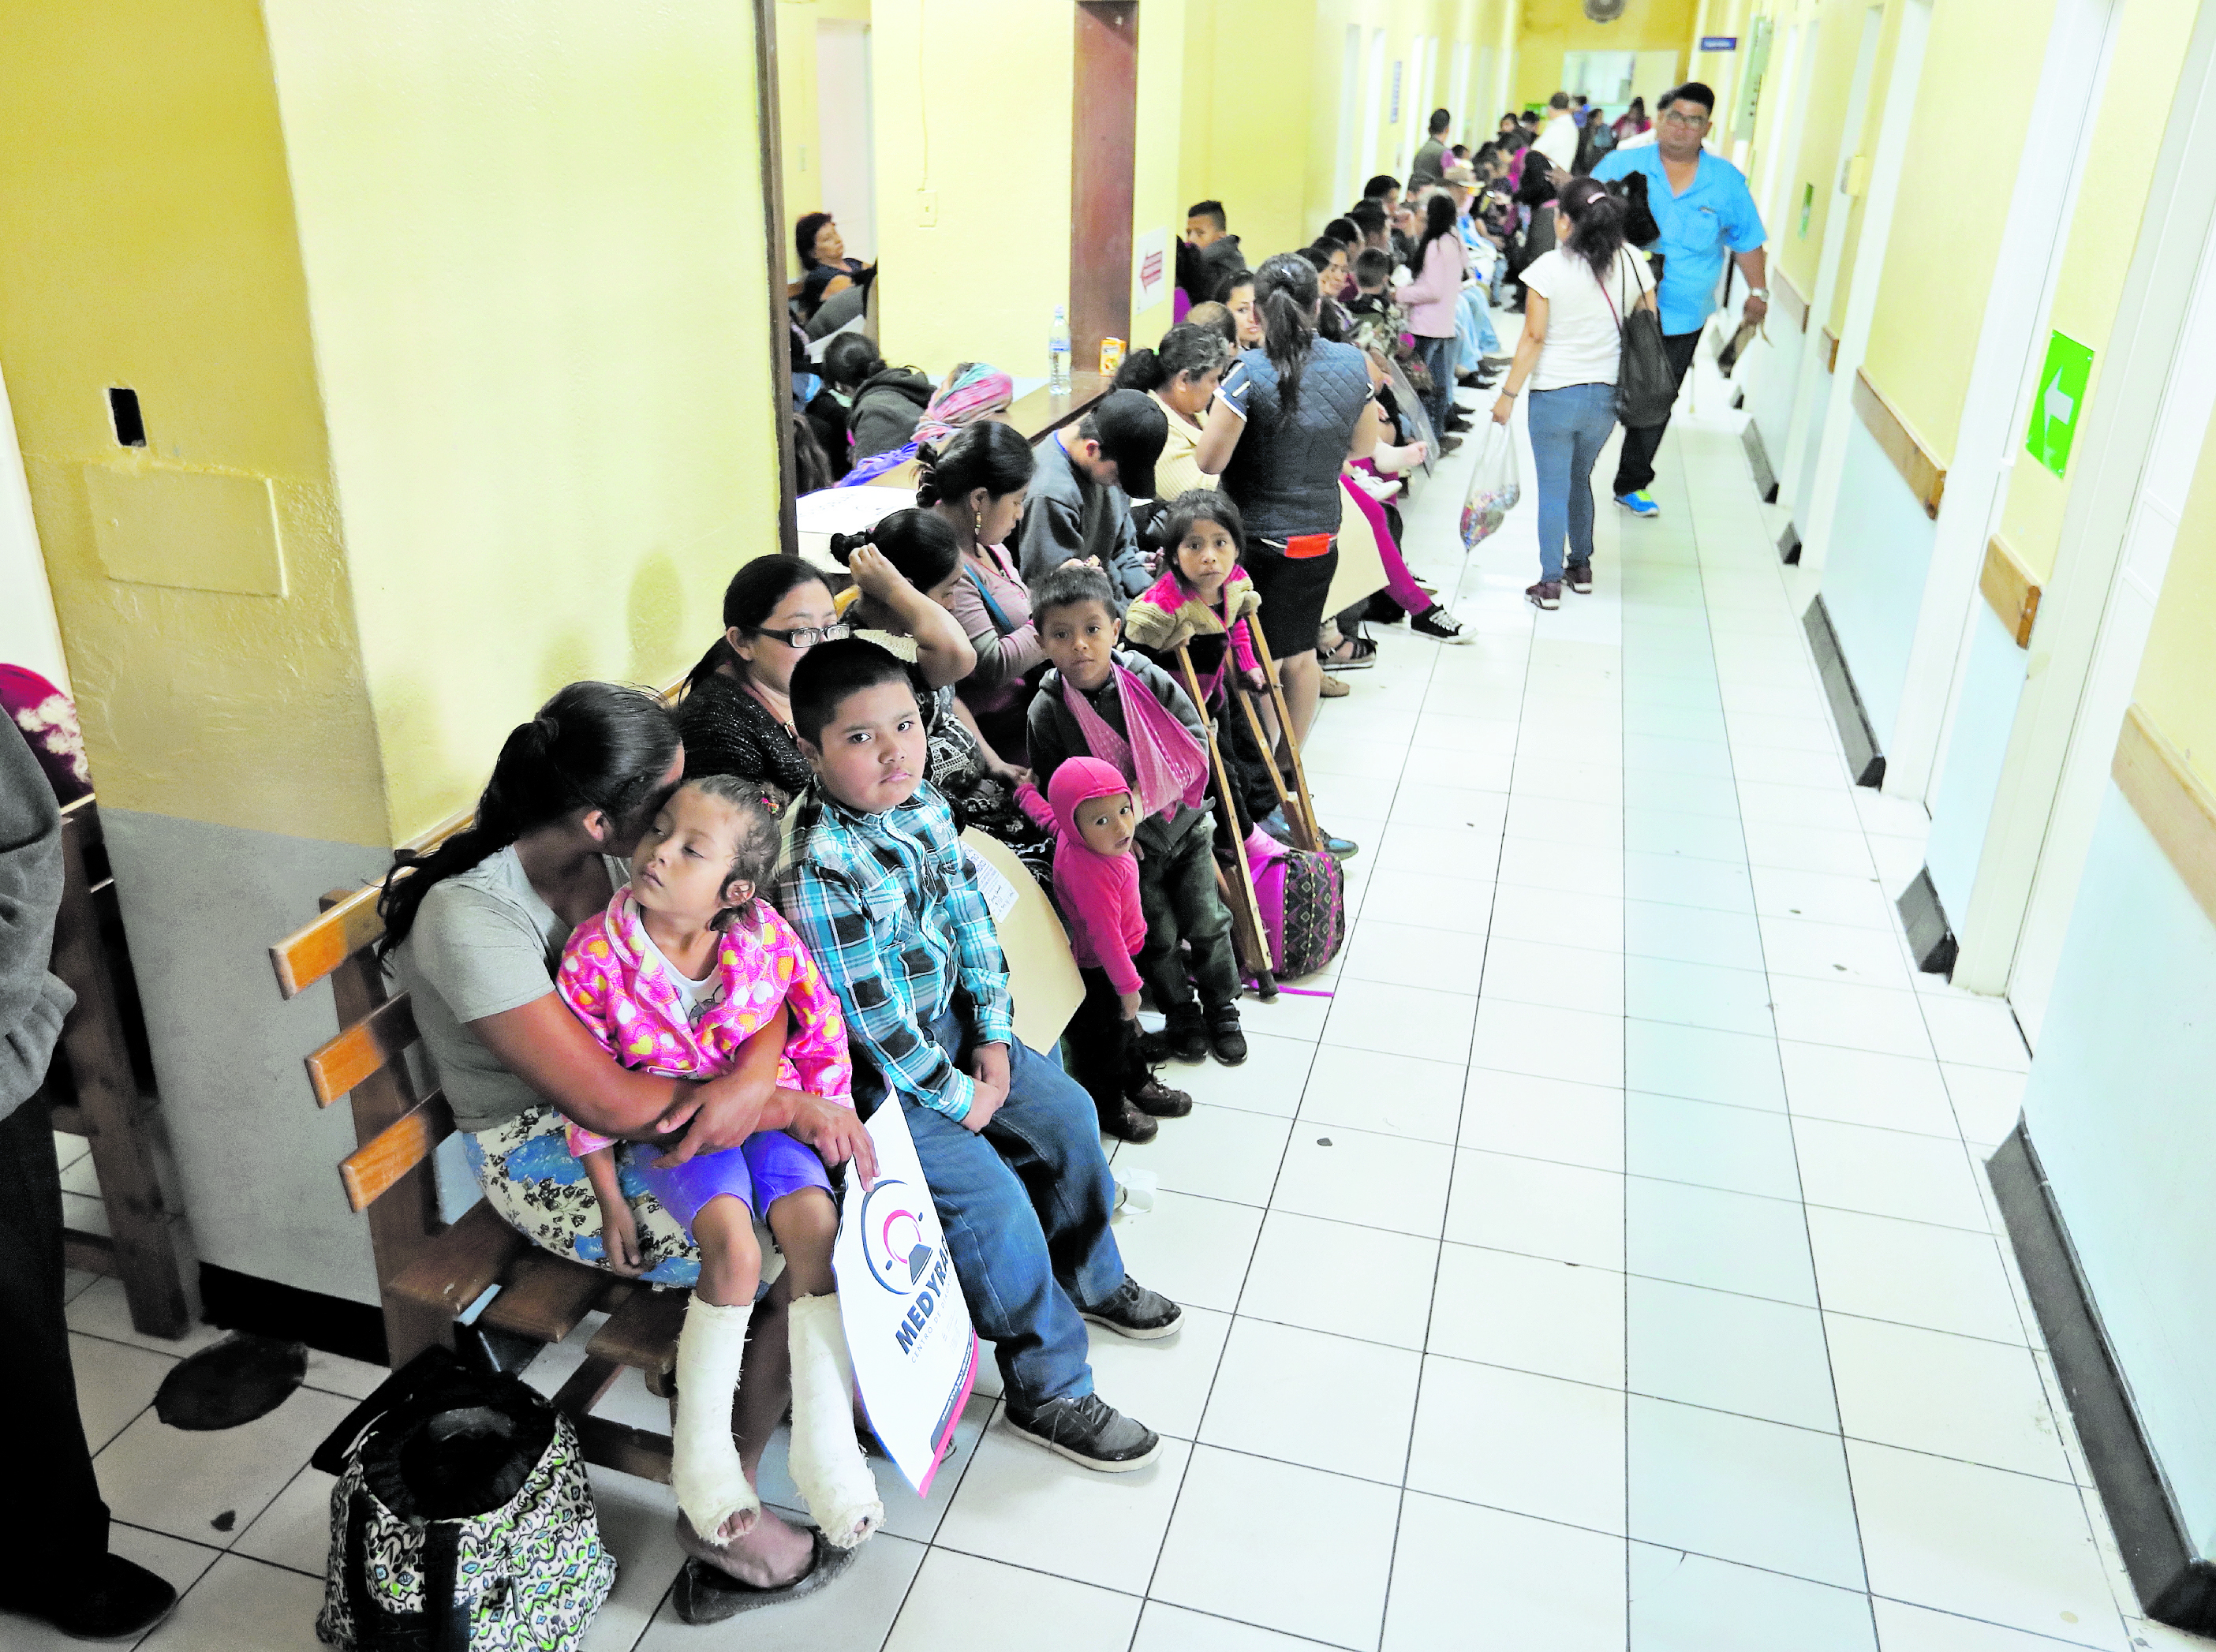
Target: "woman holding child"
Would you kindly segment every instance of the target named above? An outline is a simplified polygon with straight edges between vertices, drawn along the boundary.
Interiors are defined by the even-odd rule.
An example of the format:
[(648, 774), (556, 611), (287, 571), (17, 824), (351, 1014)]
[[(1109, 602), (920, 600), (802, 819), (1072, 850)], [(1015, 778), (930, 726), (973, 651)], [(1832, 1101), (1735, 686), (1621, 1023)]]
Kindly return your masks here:
[[(729, 1050), (715, 1076), (679, 1077), (622, 1065), (557, 995), (555, 971), (573, 931), (603, 916), (627, 880), (625, 865), (683, 777), (685, 755), (671, 718), (655, 698), (637, 690), (587, 681), (569, 686), (507, 738), (471, 824), (427, 856), (402, 852), (380, 904), (387, 930), (379, 948), (410, 994), (417, 1024), (488, 1201), (498, 1215), (537, 1244), (573, 1259), (667, 1284), (696, 1283), (701, 1258), (692, 1236), (638, 1181), (621, 1188), (635, 1231), (623, 1267), (611, 1260), (594, 1184), (563, 1138), (571, 1124), (605, 1137), (663, 1145), (669, 1168), (734, 1148), (760, 1131), (786, 1131), (829, 1165), (871, 1155), (850, 1108), (779, 1082), (790, 1020), (781, 1004)], [(817, 1588), (846, 1564), (843, 1552), (763, 1509), (745, 1531), (718, 1544), (680, 1527), (680, 1539), (698, 1561), (679, 1582), (680, 1611), (705, 1621), (771, 1595), (782, 1600)], [(790, 1285), (780, 1281), (760, 1310), (740, 1396), (737, 1451), (748, 1480), (785, 1405)]]

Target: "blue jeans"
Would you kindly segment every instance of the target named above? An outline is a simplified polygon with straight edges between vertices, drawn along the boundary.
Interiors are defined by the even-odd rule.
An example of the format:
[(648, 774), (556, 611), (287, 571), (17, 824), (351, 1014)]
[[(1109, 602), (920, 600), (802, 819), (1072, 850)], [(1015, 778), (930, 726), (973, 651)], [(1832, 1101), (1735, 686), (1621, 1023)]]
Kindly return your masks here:
[(1486, 293), (1481, 287), (1463, 287), (1458, 298), (1457, 317), (1457, 334), (1460, 344), (1459, 364), (1464, 370), (1475, 371), (1480, 365), (1483, 355), (1498, 352), (1500, 342), (1490, 321)]
[(1563, 574), (1566, 530), (1571, 564), (1589, 564), (1593, 555), (1594, 504), (1590, 475), (1616, 423), (1613, 384), (1585, 384), (1531, 392), (1527, 415), (1538, 492), (1538, 536), (1542, 582), (1560, 582)]
[[(1114, 1187), (1100, 1144), (1094, 1105), (1084, 1089), (1054, 1062), (1018, 1043), (1010, 1046), (1010, 1095), (981, 1133), (903, 1095), (905, 1113), (977, 1333), (994, 1345), (1006, 1394), (1025, 1406), (1093, 1392), (1088, 1335), (1076, 1304), (1104, 1302), (1123, 1282), (1124, 1267), (1110, 1227)], [(963, 1020), (951, 1010), (923, 1029), (943, 1051), (966, 1055), (970, 1043)], [(857, 1104), (866, 1116), (884, 1096), (882, 1077), (857, 1056), (854, 1088)]]

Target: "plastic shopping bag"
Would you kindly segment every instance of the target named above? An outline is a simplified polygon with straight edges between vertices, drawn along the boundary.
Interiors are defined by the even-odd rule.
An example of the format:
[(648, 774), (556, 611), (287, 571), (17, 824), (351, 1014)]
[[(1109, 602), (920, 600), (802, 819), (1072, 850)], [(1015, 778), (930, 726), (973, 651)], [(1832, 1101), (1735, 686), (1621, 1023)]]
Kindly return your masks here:
[(1461, 534), (1467, 551), (1498, 530), (1520, 496), (1519, 472), (1511, 432), (1507, 424), (1487, 421), (1461, 515)]

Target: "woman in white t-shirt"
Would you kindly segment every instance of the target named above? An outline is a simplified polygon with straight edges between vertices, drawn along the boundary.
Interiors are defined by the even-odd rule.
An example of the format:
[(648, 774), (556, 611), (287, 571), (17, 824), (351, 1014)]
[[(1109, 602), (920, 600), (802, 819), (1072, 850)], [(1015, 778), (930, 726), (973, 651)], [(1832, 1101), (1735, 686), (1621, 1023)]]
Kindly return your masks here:
[(1558, 608), (1564, 582), (1580, 595), (1591, 592), (1594, 509), (1590, 475), (1615, 425), (1614, 398), (1621, 348), (1621, 317), (1628, 309), (1655, 305), (1653, 283), (1646, 258), (1627, 245), (1623, 231), (1627, 205), (1600, 182), (1580, 177), (1562, 187), (1555, 223), (1561, 244), (1535, 260), (1522, 274), (1528, 296), (1523, 335), (1492, 416), (1505, 426), (1527, 380), (1532, 391), (1528, 419), (1539, 498), (1540, 581), (1527, 589), (1527, 599), (1542, 609)]

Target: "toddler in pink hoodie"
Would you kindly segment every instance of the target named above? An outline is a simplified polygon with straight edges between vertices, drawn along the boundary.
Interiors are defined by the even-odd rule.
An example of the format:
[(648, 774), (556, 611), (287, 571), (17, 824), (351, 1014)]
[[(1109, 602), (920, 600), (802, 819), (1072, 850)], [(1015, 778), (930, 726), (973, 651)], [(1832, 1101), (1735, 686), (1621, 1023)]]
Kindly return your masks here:
[(1148, 927), (1142, 906), (1135, 841), (1137, 810), (1128, 782), (1113, 765), (1093, 757), (1070, 757), (1054, 770), (1045, 798), (1027, 783), (1018, 795), (1028, 815), (1055, 835), (1053, 889), (1086, 991), (1065, 1033), (1073, 1065), (1072, 1074), (1093, 1098), (1103, 1132), (1130, 1141), (1148, 1141), (1158, 1132), (1158, 1118), (1183, 1116), (1191, 1111), (1191, 1096), (1157, 1082), (1138, 1051), (1141, 978), (1133, 959), (1146, 942)]

